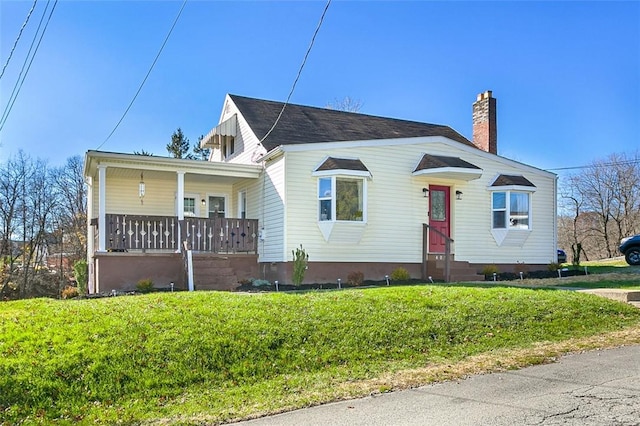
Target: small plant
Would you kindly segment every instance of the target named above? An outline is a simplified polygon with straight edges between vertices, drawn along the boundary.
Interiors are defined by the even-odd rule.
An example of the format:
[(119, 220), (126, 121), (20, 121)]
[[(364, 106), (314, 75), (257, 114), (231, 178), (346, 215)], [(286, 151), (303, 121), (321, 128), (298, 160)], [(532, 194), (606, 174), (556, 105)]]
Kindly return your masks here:
[(528, 265), (527, 265), (523, 262), (517, 262), (514, 268), (514, 272), (517, 274), (524, 273), (522, 274), (526, 274), (528, 271)]
[(149, 293), (153, 291), (154, 289), (153, 283), (151, 279), (140, 279), (136, 285), (136, 290), (141, 293)]
[(492, 265), (487, 265), (482, 269), (481, 273), (486, 276), (492, 276), (499, 273), (499, 269), (496, 265), (490, 264)]
[(399, 267), (395, 269), (391, 273), (390, 277), (392, 281), (408, 281), (412, 278), (411, 277), (409, 273), (405, 268)]
[(349, 284), (355, 286), (359, 286), (363, 284), (364, 280), (364, 274), (360, 271), (352, 271), (347, 275), (347, 279)]
[(292, 249), (293, 261), (293, 281), (294, 285), (298, 286), (302, 284), (307, 267), (309, 256), (303, 248), (301, 243), (300, 248)]
[(62, 299), (70, 299), (78, 296), (79, 295), (78, 288), (76, 287), (70, 286), (66, 286), (62, 291), (61, 295)]
[(253, 279), (252, 281), (252, 285), (255, 287), (270, 286), (271, 284), (268, 280), (258, 279)]
[(84, 260), (80, 260), (75, 262), (73, 266), (74, 274), (78, 287), (78, 293), (84, 296), (87, 292), (88, 271), (87, 262)]
[(547, 269), (550, 271), (556, 271), (560, 269), (561, 269), (562, 265), (561, 263), (553, 262), (552, 262), (548, 264)]

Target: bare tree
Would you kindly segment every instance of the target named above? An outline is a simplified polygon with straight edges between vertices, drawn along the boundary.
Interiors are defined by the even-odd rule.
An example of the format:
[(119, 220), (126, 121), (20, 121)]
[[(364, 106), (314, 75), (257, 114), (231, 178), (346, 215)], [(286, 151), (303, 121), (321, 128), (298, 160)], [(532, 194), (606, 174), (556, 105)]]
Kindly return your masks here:
[(59, 200), (55, 221), (56, 225), (56, 232), (64, 233), (64, 250), (69, 261), (74, 262), (85, 258), (87, 247), (86, 235), (87, 207), (87, 191), (83, 175), (83, 159), (79, 156), (69, 157), (64, 166), (54, 170), (52, 174), (52, 183)]
[(588, 258), (596, 258), (613, 257), (618, 255), (617, 249), (620, 238), (640, 232), (640, 190), (637, 184), (640, 178), (640, 156), (637, 152), (631, 155), (623, 154), (613, 154), (603, 160), (598, 160), (580, 172), (567, 178), (563, 184), (561, 205), (563, 213), (559, 221), (559, 242), (573, 248), (574, 263), (579, 263), (581, 252)]
[(364, 104), (361, 100), (352, 98), (346, 95), (343, 99), (338, 99), (336, 98), (332, 101), (327, 103), (326, 108), (340, 111), (351, 112), (359, 112)]

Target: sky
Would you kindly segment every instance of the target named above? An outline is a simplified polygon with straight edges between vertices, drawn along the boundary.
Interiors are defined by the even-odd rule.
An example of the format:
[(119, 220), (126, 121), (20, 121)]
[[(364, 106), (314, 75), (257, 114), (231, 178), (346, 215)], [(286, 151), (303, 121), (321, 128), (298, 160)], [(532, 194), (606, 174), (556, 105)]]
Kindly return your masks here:
[[(630, 153), (640, 149), (640, 1), (469, 1), (332, 1), (290, 102), (322, 108), (347, 96), (362, 102), (361, 113), (447, 125), (471, 139), (471, 106), (479, 93), (492, 89), (498, 108), (498, 154), (545, 170), (584, 165), (616, 153)], [(192, 143), (217, 125), (226, 93), (285, 102), (324, 8), (326, 1), (188, 1), (154, 68), (124, 120), (109, 139), (110, 135), (140, 86), (182, 6), (182, 1), (81, 1), (59, 0), (19, 93), (0, 133), (0, 163), (22, 151), (58, 167), (68, 158), (95, 149), (128, 153), (141, 150), (164, 156), (172, 134), (179, 126)], [(48, 1), (38, 0), (0, 81), (0, 116), (4, 112)], [(4, 66), (34, 1), (0, 0), (0, 66)], [(43, 24), (55, 2), (51, 0)]]

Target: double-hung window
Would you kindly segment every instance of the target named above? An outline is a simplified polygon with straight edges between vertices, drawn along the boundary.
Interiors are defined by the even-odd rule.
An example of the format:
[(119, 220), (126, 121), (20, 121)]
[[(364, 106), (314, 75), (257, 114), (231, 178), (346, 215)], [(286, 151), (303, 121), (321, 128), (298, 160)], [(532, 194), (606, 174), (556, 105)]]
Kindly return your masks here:
[(354, 221), (361, 222), (365, 220), (365, 195), (366, 179), (358, 177), (352, 177), (333, 176), (329, 177), (323, 177), (318, 179), (318, 195), (319, 221)]
[(492, 229), (530, 229), (530, 192), (506, 191), (496, 191), (492, 193)]

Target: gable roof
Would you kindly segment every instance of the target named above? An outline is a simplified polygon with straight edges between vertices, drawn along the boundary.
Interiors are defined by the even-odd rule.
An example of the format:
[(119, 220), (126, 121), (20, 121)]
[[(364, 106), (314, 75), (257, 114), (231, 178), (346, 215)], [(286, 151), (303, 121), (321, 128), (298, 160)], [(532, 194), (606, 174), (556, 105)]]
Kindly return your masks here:
[[(275, 128), (262, 143), (267, 152), (281, 145), (311, 143), (405, 138), (431, 136), (441, 136), (474, 147), (473, 143), (448, 126), (403, 120), (292, 104), (287, 104), (283, 114)], [(284, 103), (244, 97), (230, 94), (230, 97), (258, 139), (262, 139), (273, 125)]]

